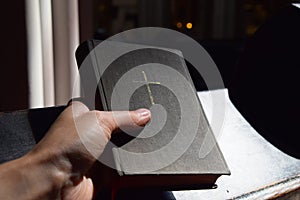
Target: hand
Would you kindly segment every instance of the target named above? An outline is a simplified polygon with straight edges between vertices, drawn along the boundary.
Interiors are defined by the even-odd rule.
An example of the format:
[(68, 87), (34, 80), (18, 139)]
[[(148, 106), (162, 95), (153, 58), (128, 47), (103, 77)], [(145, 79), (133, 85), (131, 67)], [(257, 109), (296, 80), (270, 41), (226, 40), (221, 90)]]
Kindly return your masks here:
[[(145, 125), (150, 119), (150, 111), (144, 109), (140, 109), (136, 111), (105, 112), (101, 111), (89, 111), (85, 105), (79, 102), (73, 102), (72, 105), (67, 107), (58, 118), (52, 126), (44, 138), (36, 145), (34, 149), (21, 159), (5, 164), (6, 172), (12, 167), (14, 172), (12, 176), (20, 173), (15, 166), (22, 169), (21, 175), (28, 175), (23, 177), (24, 181), (18, 180), (19, 184), (26, 189), (28, 197), (31, 199), (45, 197), (50, 194), (55, 198), (70, 199), (91, 199), (93, 194), (93, 185), (92, 181), (84, 176), (96, 160), (97, 157), (101, 155), (112, 133), (121, 127), (135, 127)], [(1, 173), (2, 165), (0, 167), (0, 179), (8, 181), (14, 180), (6, 176), (3, 177)], [(0, 191), (0, 196), (4, 192), (5, 188)], [(6, 184), (5, 183), (0, 180), (2, 186)], [(31, 178), (36, 181), (31, 182)]]

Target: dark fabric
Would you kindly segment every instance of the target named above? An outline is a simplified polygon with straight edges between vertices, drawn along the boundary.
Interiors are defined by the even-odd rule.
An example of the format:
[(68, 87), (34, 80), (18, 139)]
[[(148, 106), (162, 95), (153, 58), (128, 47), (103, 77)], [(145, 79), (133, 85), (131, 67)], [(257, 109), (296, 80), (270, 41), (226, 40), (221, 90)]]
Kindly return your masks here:
[(52, 124), (58, 116), (66, 107), (62, 106), (60, 107), (56, 107), (36, 109), (18, 111), (7, 113), (0, 113), (0, 163), (1, 163), (18, 158), (24, 155), (33, 148), (33, 147), (46, 133)]
[(1, 113), (0, 116), (0, 163), (15, 159), (20, 157), (27, 153), (35, 144), (34, 136), (33, 136), (28, 119), (27, 115), (29, 111), (17, 111), (10, 113)]
[(66, 107), (64, 106), (60, 106), (58, 107), (53, 107), (37, 109), (33, 109), (29, 110), (28, 114), (28, 118), (32, 129), (33, 135), (35, 139), (36, 142), (39, 142), (46, 133), (50, 127), (59, 115)]

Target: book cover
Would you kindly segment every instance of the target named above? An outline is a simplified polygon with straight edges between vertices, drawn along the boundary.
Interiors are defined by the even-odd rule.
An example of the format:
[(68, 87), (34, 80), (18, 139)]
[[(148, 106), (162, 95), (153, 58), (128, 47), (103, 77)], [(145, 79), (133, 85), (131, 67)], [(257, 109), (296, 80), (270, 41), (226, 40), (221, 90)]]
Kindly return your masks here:
[[(133, 132), (125, 132), (113, 135), (112, 140), (113, 144), (108, 147), (103, 155), (103, 160), (108, 159), (113, 163), (113, 170), (105, 162), (101, 164), (103, 168), (100, 182), (107, 187), (123, 188), (138, 187), (156, 187), (170, 189), (203, 188), (211, 188), (219, 176), (230, 174), (229, 170), (206, 118), (182, 54), (179, 50), (109, 41), (102, 42), (94, 40), (90, 40), (80, 45), (76, 53), (79, 68), (88, 68), (94, 74), (93, 79), (97, 82), (101, 101), (101, 108), (106, 111), (121, 110), (133, 110), (141, 108), (149, 108), (153, 118), (145, 127)], [(85, 78), (81, 77), (84, 95), (90, 95), (89, 87), (90, 82), (85, 82)]]

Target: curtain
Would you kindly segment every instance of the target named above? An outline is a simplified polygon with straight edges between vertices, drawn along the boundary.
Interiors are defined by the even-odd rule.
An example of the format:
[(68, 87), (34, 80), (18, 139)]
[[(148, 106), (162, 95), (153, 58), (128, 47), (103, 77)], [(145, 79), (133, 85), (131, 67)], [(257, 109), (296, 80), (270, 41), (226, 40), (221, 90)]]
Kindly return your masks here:
[(79, 88), (78, 84), (73, 85), (78, 72), (75, 57), (75, 51), (79, 43), (78, 4), (78, 0), (26, 0), (26, 19), (27, 35), (28, 57), (28, 69), (29, 91), (29, 102), (30, 108), (33, 108), (65, 104), (70, 98), (79, 96)]

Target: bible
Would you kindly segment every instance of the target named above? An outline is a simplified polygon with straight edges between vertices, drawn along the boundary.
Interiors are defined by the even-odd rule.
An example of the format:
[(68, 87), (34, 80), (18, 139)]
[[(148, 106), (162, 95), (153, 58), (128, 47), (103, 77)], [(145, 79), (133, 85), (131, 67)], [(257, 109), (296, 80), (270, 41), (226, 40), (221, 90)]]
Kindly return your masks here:
[[(106, 111), (129, 110), (144, 108), (150, 109), (152, 117), (150, 122), (146, 126), (134, 131), (122, 130), (122, 133), (114, 134), (111, 139), (111, 145), (108, 145), (98, 163), (101, 169), (98, 168), (99, 178), (99, 184), (105, 188), (163, 188), (168, 190), (187, 189), (212, 188), (219, 176), (231, 174), (213, 134), (198, 97), (183, 56), (179, 50), (143, 45), (109, 41), (102, 41), (90, 40), (80, 45), (76, 52), (76, 57), (79, 68), (84, 99), (91, 99), (87, 104), (92, 107), (100, 102), (100, 108)], [(95, 86), (101, 99), (95, 101)]]

